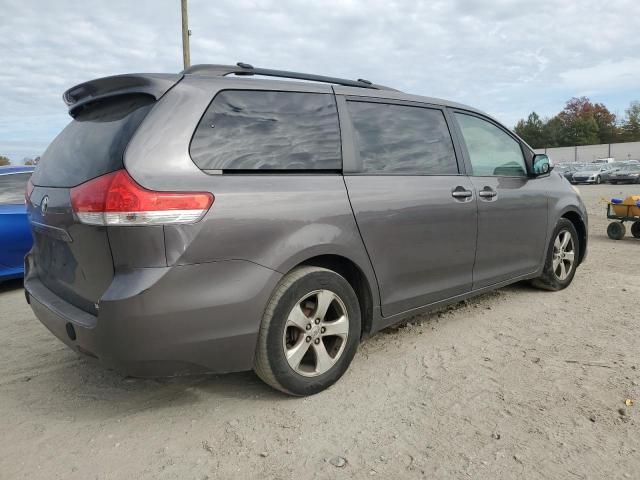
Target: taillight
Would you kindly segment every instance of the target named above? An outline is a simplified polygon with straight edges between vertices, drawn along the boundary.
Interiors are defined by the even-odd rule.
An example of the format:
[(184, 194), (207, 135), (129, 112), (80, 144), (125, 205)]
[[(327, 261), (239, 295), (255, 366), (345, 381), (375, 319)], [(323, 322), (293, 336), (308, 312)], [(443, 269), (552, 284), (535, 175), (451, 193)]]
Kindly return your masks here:
[(34, 186), (31, 180), (31, 178), (29, 178), (29, 179), (26, 186), (25, 193), (25, 204), (27, 204), (34, 189)]
[(202, 219), (214, 201), (214, 196), (207, 192), (168, 192), (147, 190), (136, 183), (125, 170), (119, 170), (91, 180), (71, 189), (71, 205), (78, 218), (82, 223), (94, 225), (154, 225), (163, 224), (194, 223)]

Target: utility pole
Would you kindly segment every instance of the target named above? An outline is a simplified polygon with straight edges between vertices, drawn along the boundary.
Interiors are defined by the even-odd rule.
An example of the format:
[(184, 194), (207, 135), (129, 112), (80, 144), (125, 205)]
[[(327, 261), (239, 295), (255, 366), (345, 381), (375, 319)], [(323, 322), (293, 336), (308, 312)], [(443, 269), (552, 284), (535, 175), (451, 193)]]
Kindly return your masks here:
[(189, 40), (190, 32), (188, 26), (188, 13), (187, 0), (181, 0), (182, 27), (182, 35), (183, 57), (184, 69), (190, 68), (190, 49)]

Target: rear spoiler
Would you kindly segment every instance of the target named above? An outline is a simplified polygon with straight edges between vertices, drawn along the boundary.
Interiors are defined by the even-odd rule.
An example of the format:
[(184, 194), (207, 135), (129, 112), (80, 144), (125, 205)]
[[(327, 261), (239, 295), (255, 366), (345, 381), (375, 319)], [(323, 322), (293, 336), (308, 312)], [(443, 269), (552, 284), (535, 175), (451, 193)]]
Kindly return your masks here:
[(73, 117), (86, 105), (92, 102), (117, 95), (130, 94), (145, 94), (153, 96), (156, 100), (163, 96), (167, 91), (184, 77), (180, 74), (125, 74), (96, 79), (77, 85), (67, 90), (63, 95), (63, 100), (69, 107), (69, 114)]

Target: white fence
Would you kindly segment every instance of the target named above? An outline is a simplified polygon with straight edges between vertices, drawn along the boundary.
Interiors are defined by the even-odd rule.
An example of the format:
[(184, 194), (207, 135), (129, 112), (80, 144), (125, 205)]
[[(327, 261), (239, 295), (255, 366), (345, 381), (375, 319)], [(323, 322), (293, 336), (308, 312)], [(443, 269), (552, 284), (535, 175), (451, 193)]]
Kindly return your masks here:
[(640, 160), (640, 142), (628, 142), (624, 143), (606, 144), (569, 147), (562, 147), (535, 149), (535, 153), (546, 153), (554, 163), (578, 162), (589, 163), (597, 159), (606, 158), (613, 158), (618, 161), (633, 159)]

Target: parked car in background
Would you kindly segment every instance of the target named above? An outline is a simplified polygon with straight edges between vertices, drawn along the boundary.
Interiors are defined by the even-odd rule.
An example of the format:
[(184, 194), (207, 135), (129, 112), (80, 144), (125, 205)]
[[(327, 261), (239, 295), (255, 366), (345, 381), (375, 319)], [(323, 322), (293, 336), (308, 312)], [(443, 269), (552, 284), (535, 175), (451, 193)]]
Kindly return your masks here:
[[(239, 66), (195, 65), (180, 74), (135, 74), (97, 79), (72, 88), (63, 95), (73, 119), (48, 147), (34, 175), (28, 205), (36, 241), (26, 260), (26, 297), (37, 317), (67, 346), (132, 376), (152, 376), (254, 369), (265, 382), (289, 395), (315, 394), (339, 380), (350, 364), (362, 338), (410, 316), (519, 281), (530, 280), (541, 289), (558, 290), (568, 287), (587, 249), (587, 212), (578, 192), (554, 174), (547, 155), (538, 155), (518, 136), (483, 112), (461, 104), (403, 93), (371, 82)], [(278, 77), (279, 81), (245, 78), (252, 75)]]
[(560, 164), (555, 166), (554, 170), (561, 174), (564, 178), (573, 183), (573, 175), (578, 169), (577, 165), (569, 164)]
[(609, 179), (610, 164), (601, 164), (597, 163), (595, 164), (590, 164), (583, 167), (574, 172), (572, 176), (572, 183), (578, 184), (583, 183), (588, 184), (590, 183), (595, 184), (599, 184)]
[(2, 166), (0, 170), (0, 281), (22, 277), (24, 272), (24, 257), (31, 247), (32, 243), (32, 237), (25, 204), (25, 194), (28, 181), (35, 167), (25, 166)]
[(614, 172), (610, 173), (609, 179), (610, 183), (614, 184), (623, 183), (640, 183), (640, 164), (628, 163)]

